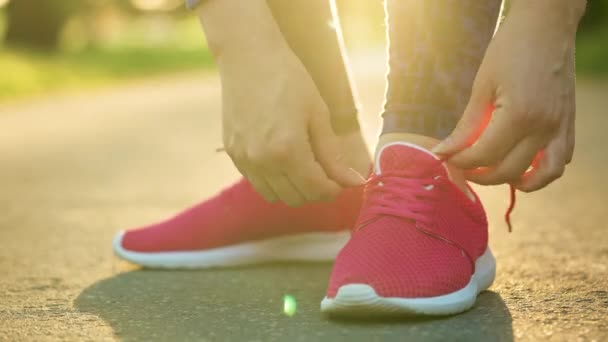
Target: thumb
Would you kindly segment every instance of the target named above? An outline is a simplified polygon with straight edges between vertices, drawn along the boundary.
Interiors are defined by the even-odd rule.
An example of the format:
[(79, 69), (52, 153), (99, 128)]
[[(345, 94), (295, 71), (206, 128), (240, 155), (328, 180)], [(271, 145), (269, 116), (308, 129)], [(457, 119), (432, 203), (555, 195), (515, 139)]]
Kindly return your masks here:
[(338, 138), (334, 132), (330, 121), (328, 111), (324, 110), (314, 114), (310, 124), (310, 132), (311, 146), (316, 159), (323, 169), (328, 177), (344, 187), (354, 187), (364, 184), (365, 179), (349, 166), (344, 159), (344, 154)]
[(432, 149), (432, 153), (448, 158), (473, 144), (479, 137), (489, 122), (493, 109), (491, 92), (489, 87), (485, 87), (486, 89), (476, 91), (475, 87), (463, 115), (455, 128), (451, 134)]

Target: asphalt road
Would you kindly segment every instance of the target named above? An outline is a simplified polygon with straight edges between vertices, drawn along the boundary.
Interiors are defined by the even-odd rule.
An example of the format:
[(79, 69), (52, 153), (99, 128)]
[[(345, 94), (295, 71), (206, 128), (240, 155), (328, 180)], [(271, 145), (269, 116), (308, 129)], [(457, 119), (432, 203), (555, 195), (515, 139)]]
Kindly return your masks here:
[[(498, 260), (498, 276), (492, 290), (481, 295), (476, 306), (468, 313), (441, 319), (358, 322), (325, 320), (318, 312), (331, 266), (326, 264), (280, 264), (212, 271), (142, 271), (112, 257), (111, 238), (117, 230), (160, 219), (210, 195), (238, 177), (227, 157), (214, 151), (221, 143), (219, 128), (220, 103), (218, 81), (214, 76), (200, 74), (151, 80), (114, 89), (76, 95), (65, 94), (25, 103), (16, 103), (0, 106), (0, 340), (15, 341), (74, 340), (155, 340), (264, 341), (357, 340), (502, 341), (523, 340), (608, 341), (608, 144), (605, 140), (608, 127), (608, 82), (579, 81), (576, 157), (563, 179), (544, 191), (529, 195), (520, 194), (514, 216), (514, 233), (508, 234), (502, 215), (509, 199), (505, 187), (479, 189), (491, 219), (491, 244)], [(358, 82), (365, 110), (366, 134), (373, 144), (378, 125), (376, 115), (383, 94), (382, 71), (359, 67)], [(298, 311), (292, 318), (282, 314), (283, 294), (292, 294), (298, 302)]]

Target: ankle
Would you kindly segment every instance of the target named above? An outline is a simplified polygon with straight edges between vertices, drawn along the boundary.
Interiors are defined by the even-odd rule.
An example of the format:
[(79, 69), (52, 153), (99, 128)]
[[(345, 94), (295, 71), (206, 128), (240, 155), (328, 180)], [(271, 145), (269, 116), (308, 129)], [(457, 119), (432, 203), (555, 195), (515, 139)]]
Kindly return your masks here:
[[(419, 146), (430, 151), (434, 147), (441, 141), (431, 137), (406, 133), (387, 133), (380, 136), (375, 155), (377, 155), (382, 147), (395, 142), (405, 142)], [(452, 165), (446, 162), (446, 163), (451, 181), (455, 184), (466, 194), (472, 196), (467, 186), (466, 179), (463, 170)]]
[(382, 147), (394, 142), (405, 142), (413, 144), (424, 148), (430, 150), (441, 141), (431, 137), (413, 134), (405, 133), (387, 133), (381, 135), (376, 149), (376, 156)]

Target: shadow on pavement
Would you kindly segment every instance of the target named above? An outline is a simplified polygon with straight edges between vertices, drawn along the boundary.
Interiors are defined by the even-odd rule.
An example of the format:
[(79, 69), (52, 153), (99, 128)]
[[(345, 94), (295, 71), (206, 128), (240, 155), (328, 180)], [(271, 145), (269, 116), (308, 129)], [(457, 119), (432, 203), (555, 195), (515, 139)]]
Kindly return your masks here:
[[(418, 319), (382, 321), (328, 321), (319, 312), (319, 304), (324, 294), (331, 266), (327, 264), (273, 264), (254, 267), (196, 271), (174, 271), (140, 270), (120, 274), (92, 285), (81, 293), (74, 304), (81, 311), (97, 315), (111, 325), (117, 335), (126, 340), (175, 340), (252, 341), (288, 340), (293, 341), (328, 340), (351, 340), (371, 341), (375, 340), (486, 341), (513, 341), (512, 320), (508, 309), (500, 296), (492, 291), (481, 294), (475, 307), (464, 314), (438, 319)], [(283, 297), (287, 293), (297, 299), (297, 313), (290, 318), (283, 314)]]

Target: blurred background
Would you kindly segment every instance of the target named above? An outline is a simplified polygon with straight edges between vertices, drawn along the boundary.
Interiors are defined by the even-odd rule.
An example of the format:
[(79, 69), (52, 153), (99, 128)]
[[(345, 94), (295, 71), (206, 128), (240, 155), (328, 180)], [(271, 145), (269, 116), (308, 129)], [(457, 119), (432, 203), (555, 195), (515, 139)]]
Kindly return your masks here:
[[(102, 341), (120, 339), (135, 341), (219, 340), (302, 341), (312, 333), (319, 340), (390, 340), (477, 341), (608, 341), (608, 183), (600, 176), (608, 173), (608, 154), (603, 146), (608, 125), (608, 0), (590, 0), (578, 36), (576, 154), (564, 177), (543, 191), (518, 195), (513, 234), (509, 234), (503, 218), (510, 199), (506, 187), (477, 187), (488, 213), (492, 248), (500, 263), (498, 279), (490, 292), (482, 295), (476, 308), (463, 315), (428, 321), (357, 325), (329, 323), (318, 314), (318, 305), (327, 283), (331, 265), (306, 266), (289, 264), (247, 269), (180, 272), (161, 271), (147, 272), (118, 262), (111, 252), (115, 232), (164, 219), (217, 193), (240, 177), (226, 154), (215, 152), (222, 145), (220, 85), (196, 15), (184, 9), (183, 0), (0, 0), (0, 341)], [(376, 141), (384, 88), (384, 24), (382, 0), (336, 0), (359, 94), (363, 133), (369, 143)], [(293, 318), (282, 314), (283, 294), (298, 296), (298, 314)]]
[[(0, 0), (0, 102), (59, 90), (76, 89), (160, 74), (195, 69), (213, 68), (212, 60), (208, 52), (196, 16), (186, 11), (182, 0), (73, 0), (51, 1), (29, 0)], [(589, 1), (589, 7), (580, 29), (577, 59), (579, 74), (585, 77), (607, 77), (608, 70), (608, 1)], [(382, 0), (338, 0), (343, 28), (349, 49), (356, 50), (371, 46), (380, 46), (384, 39)]]

